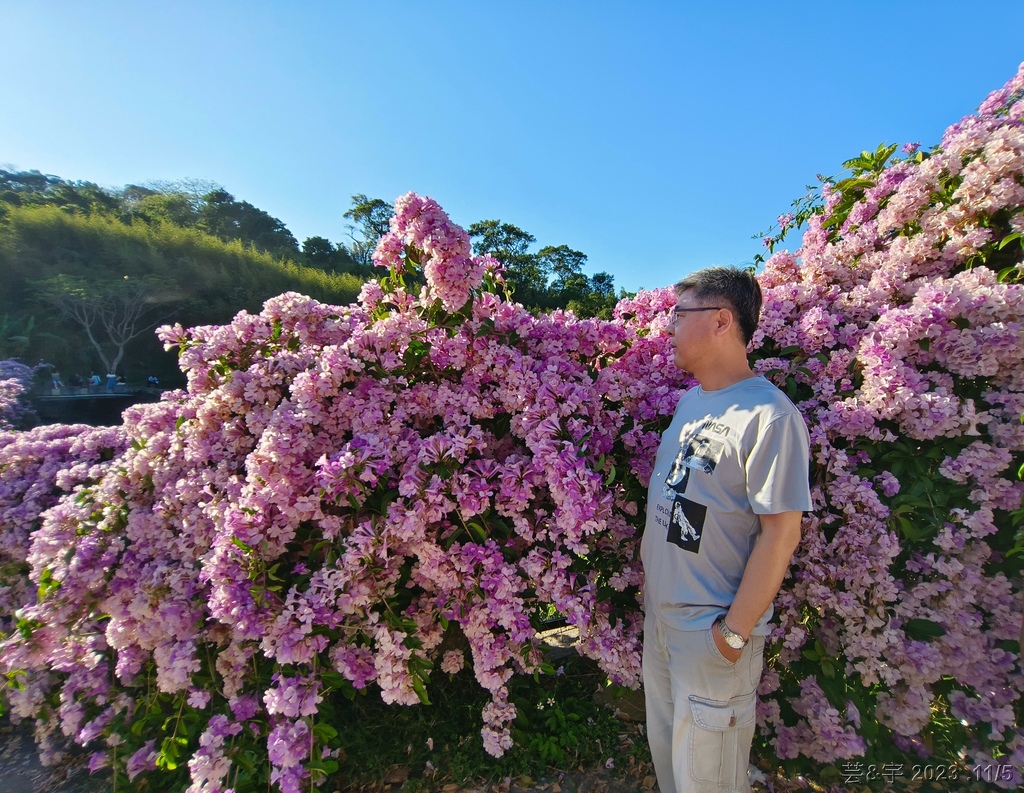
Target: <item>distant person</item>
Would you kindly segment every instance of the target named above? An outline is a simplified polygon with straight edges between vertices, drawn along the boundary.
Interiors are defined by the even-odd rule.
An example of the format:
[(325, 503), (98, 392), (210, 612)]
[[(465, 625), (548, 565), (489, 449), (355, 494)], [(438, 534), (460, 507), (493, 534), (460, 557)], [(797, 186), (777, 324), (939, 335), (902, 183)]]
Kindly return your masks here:
[(63, 388), (63, 383), (62, 383), (60, 375), (58, 371), (54, 370), (52, 374), (52, 389), (54, 394), (60, 394)]
[(110, 392), (114, 392), (118, 378), (117, 374), (113, 372), (108, 372), (106, 376), (106, 391)]
[(154, 388), (159, 388), (159, 381), (156, 375), (151, 374), (147, 379), (148, 385)]
[(48, 394), (52, 389), (52, 379), (55, 368), (44, 360), (40, 359), (39, 363), (33, 368), (32, 375), (32, 386), (35, 393), (42, 395)]
[(90, 374), (89, 383), (90, 391), (95, 392), (99, 392), (102, 382), (100, 376), (94, 372)]

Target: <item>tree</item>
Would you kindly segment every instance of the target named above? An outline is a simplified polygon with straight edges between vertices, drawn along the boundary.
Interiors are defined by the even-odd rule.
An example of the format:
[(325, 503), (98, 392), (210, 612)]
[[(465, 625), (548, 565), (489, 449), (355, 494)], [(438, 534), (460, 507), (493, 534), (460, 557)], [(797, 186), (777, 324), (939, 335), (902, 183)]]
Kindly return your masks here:
[(45, 175), (36, 170), (25, 172), (13, 172), (0, 169), (0, 189), (12, 191), (18, 193), (45, 193), (57, 184), (61, 184), (65, 181), (53, 175)]
[(506, 267), (506, 278), (517, 300), (529, 306), (545, 306), (547, 289), (547, 278), (551, 263), (529, 252), (529, 247), (537, 240), (534, 236), (512, 224), (495, 219), (479, 221), (469, 227), (468, 232), (471, 238), (477, 238), (473, 243), (473, 251), (478, 254), (490, 254)]
[(537, 257), (555, 277), (551, 289), (562, 303), (579, 299), (591, 291), (590, 279), (583, 273), (582, 268), (587, 259), (586, 254), (563, 245), (557, 246), (546, 246), (538, 252)]
[(614, 286), (613, 276), (605, 272), (601, 272), (588, 279), (588, 288), (586, 292), (567, 299), (565, 305), (580, 317), (595, 317), (608, 320), (613, 318), (615, 306), (620, 299), (633, 296), (623, 290), (617, 295)]
[(592, 291), (597, 295), (603, 298), (615, 299), (614, 277), (610, 274), (604, 271), (595, 274), (590, 280)]
[(237, 240), (250, 243), (260, 249), (273, 254), (293, 258), (299, 253), (297, 240), (281, 221), (249, 203), (235, 200), (234, 196), (222, 189), (217, 189), (205, 195), (198, 213), (198, 224), (203, 230), (226, 241)]
[(337, 251), (335, 247), (328, 239), (318, 236), (314, 236), (306, 239), (302, 244), (302, 253), (312, 265), (325, 269), (331, 262)]
[(117, 372), (129, 343), (158, 324), (159, 320), (147, 322), (156, 306), (174, 299), (173, 287), (167, 280), (154, 276), (133, 277), (125, 276), (119, 280), (92, 281), (80, 276), (71, 276), (62, 274), (37, 283), (39, 290), (38, 299), (56, 309), (62, 317), (79, 326), (100, 359), (107, 372)]
[(130, 211), (126, 213), (125, 220), (138, 218), (150, 223), (163, 221), (186, 227), (191, 227), (197, 224), (198, 215), (189, 197), (181, 193), (164, 193), (155, 192), (142, 197), (130, 204)]
[(364, 269), (362, 265), (355, 261), (347, 248), (343, 244), (336, 246), (324, 237), (314, 236), (306, 239), (302, 245), (302, 253), (308, 266), (329, 272), (342, 273), (354, 273)]
[(32, 315), (26, 318), (20, 317), (12, 317), (5, 313), (0, 319), (0, 359), (7, 359), (22, 355), (30, 343), (35, 327), (35, 319)]
[[(473, 224), (468, 228), (475, 254), (491, 254), (506, 267), (505, 274), (516, 300), (533, 309), (551, 310), (558, 308), (569, 308), (581, 316), (600, 316), (610, 319), (616, 300), (613, 277), (606, 273), (598, 273), (592, 281), (583, 271), (587, 255), (566, 245), (546, 246), (534, 254), (528, 249), (536, 240), (534, 236), (512, 224), (494, 220), (484, 220)], [(554, 279), (549, 285), (549, 278), (553, 274)]]
[(180, 195), (187, 199), (196, 213), (203, 205), (205, 196), (215, 191), (225, 189), (214, 181), (192, 178), (175, 180), (157, 180), (151, 181), (147, 184), (158, 193)]
[(0, 318), (0, 359), (13, 359), (25, 356), (30, 346), (43, 342), (62, 342), (62, 338), (54, 333), (38, 330), (35, 316), (23, 312), (19, 314), (13, 314), (4, 313)]
[(341, 246), (356, 263), (365, 267), (372, 266), (372, 258), (373, 252), (380, 238), (389, 231), (390, 218), (394, 210), (392, 205), (379, 198), (370, 199), (364, 194), (352, 195), (352, 207), (344, 213), (343, 217), (354, 221), (348, 227), (353, 244), (349, 247)]
[(131, 210), (137, 207), (140, 202), (152, 196), (159, 195), (161, 191), (151, 188), (132, 184), (128, 184), (118, 192), (123, 208)]

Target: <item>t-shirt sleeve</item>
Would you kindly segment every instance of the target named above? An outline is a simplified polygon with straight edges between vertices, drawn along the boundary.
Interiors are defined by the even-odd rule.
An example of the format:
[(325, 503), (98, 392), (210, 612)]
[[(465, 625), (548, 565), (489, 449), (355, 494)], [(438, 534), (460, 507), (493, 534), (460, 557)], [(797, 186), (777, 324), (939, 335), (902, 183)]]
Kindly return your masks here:
[(747, 495), (754, 514), (775, 514), (791, 511), (807, 511), (811, 509), (809, 482), (809, 438), (807, 428), (800, 414), (794, 412), (775, 417), (762, 428), (746, 461)]

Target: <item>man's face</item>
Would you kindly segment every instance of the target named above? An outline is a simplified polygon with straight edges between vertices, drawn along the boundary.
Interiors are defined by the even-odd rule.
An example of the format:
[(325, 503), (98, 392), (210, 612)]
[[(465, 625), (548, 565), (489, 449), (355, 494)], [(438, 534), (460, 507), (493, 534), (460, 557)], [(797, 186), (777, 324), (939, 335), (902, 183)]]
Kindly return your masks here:
[(714, 330), (717, 325), (718, 306), (700, 306), (691, 292), (684, 292), (678, 299), (674, 311), (672, 345), (674, 349), (674, 363), (676, 367), (693, 373), (703, 357), (711, 353)]

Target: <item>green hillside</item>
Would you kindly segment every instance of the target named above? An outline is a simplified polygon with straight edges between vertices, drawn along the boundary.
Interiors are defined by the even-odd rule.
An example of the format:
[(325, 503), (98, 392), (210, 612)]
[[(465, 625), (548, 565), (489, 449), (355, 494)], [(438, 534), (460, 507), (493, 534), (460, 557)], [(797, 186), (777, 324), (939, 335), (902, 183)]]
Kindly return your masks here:
[[(275, 236), (255, 224), (256, 233), (251, 240), (240, 234), (231, 240), (212, 234), (201, 202), (198, 211), (180, 212), (176, 219), (167, 208), (191, 206), (183, 194), (150, 192), (141, 202), (88, 185), (11, 179), (24, 174), (0, 174), (0, 232), (0, 359), (15, 356), (32, 365), (42, 357), (57, 366), (67, 377), (76, 372), (83, 376), (103, 368), (104, 360), (88, 337), (91, 331), (111, 362), (116, 352), (111, 330), (103, 326), (103, 310), (125, 338), (124, 322), (132, 321), (138, 336), (129, 341), (117, 368), (131, 383), (155, 373), (173, 381), (177, 371), (173, 357), (163, 352), (151, 329), (160, 324), (177, 321), (185, 325), (225, 323), (240, 310), (258, 310), (265, 299), (286, 291), (298, 291), (326, 302), (344, 304), (354, 300), (365, 277), (304, 266), (297, 247), (286, 257), (288, 232)], [(221, 229), (239, 228), (221, 217)]]

